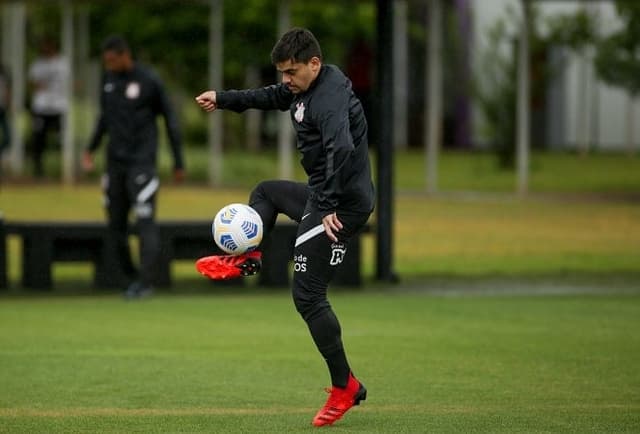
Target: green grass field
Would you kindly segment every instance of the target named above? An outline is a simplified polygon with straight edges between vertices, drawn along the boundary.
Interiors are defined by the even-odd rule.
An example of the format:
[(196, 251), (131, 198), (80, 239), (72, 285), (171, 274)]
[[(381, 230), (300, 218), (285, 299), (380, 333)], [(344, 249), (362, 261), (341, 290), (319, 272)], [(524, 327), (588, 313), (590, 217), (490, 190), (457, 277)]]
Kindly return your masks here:
[[(536, 152), (531, 154), (530, 175), (530, 190), (534, 193), (563, 193), (614, 196), (633, 194), (637, 196), (640, 191), (640, 157), (619, 153), (594, 153), (584, 156), (568, 153)], [(499, 169), (496, 156), (489, 152), (458, 152), (446, 151), (439, 154), (438, 189), (445, 192), (462, 191), (513, 193), (516, 189), (516, 175), (513, 170)], [(276, 153), (272, 150), (252, 151), (225, 149), (221, 164), (222, 168), (221, 181), (225, 188), (251, 189), (260, 180), (278, 178), (278, 162)], [(399, 191), (426, 192), (425, 154), (420, 148), (394, 152), (394, 186)], [(206, 148), (189, 146), (185, 154), (188, 181), (197, 184), (206, 183), (209, 157)], [(159, 157), (159, 169), (163, 179), (169, 179), (173, 163), (167, 149), (169, 145), (163, 145)], [(52, 179), (60, 179), (60, 162), (58, 153), (49, 152), (46, 157), (47, 172)], [(294, 178), (302, 181), (306, 179), (298, 160), (299, 156), (295, 155), (292, 162)], [(98, 171), (88, 178), (96, 180), (104, 164), (102, 154), (97, 154), (96, 159)], [(375, 177), (376, 163), (376, 154), (373, 150), (370, 154)], [(87, 179), (87, 175), (80, 175), (81, 180)]]
[[(498, 195), (462, 195), (426, 196), (421, 194), (404, 193), (397, 195), (394, 205), (394, 268), (403, 279), (422, 279), (437, 276), (454, 276), (471, 277), (487, 275), (519, 276), (523, 277), (576, 275), (625, 276), (640, 280), (640, 206), (635, 201), (611, 201), (587, 198), (534, 196), (527, 199)], [(66, 188), (55, 185), (36, 186), (8, 186), (1, 192), (5, 220), (103, 220), (99, 185), (86, 185)], [(218, 190), (202, 187), (172, 187), (167, 185), (161, 190), (159, 200), (159, 219), (210, 219), (220, 207), (230, 202), (245, 201), (249, 193), (248, 189)], [(67, 277), (86, 283), (91, 281), (91, 269), (87, 266), (72, 264), (56, 264), (53, 277), (62, 285)], [(375, 267), (374, 238), (369, 236), (365, 238), (363, 257), (365, 276), (373, 276)], [(20, 270), (20, 246), (13, 238), (10, 242), (9, 268), (11, 281), (17, 282)], [(193, 264), (184, 262), (175, 265), (177, 276), (193, 276)]]
[[(514, 197), (514, 174), (497, 170), (489, 154), (444, 154), (441, 169), (442, 195), (425, 195), (419, 153), (398, 155), (394, 215), (394, 268), (401, 280), (397, 286), (374, 281), (374, 237), (365, 237), (363, 257), (366, 285), (359, 289), (331, 288), (331, 300), (341, 320), (350, 363), (369, 389), (369, 399), (329, 430), (347, 433), (545, 432), (598, 433), (640, 432), (640, 204), (640, 159), (617, 156), (534, 155), (531, 196)], [(114, 293), (93, 290), (89, 264), (55, 264), (55, 292), (28, 294), (19, 288), (20, 244), (11, 237), (8, 257), (11, 288), (0, 296), (0, 433), (147, 432), (259, 433), (312, 432), (311, 419), (326, 398), (323, 389), (329, 381), (325, 366), (285, 290), (268, 290), (253, 284), (233, 289), (211, 285), (195, 273), (192, 260), (174, 264), (175, 287), (161, 288), (155, 298), (127, 303)], [(103, 220), (99, 185), (95, 178), (70, 188), (53, 183), (7, 183), (0, 190), (0, 208), (6, 220)], [(226, 203), (245, 200), (255, 180), (274, 176), (272, 154), (256, 154), (226, 162), (226, 188), (214, 189), (195, 184), (180, 187), (164, 184), (159, 197), (159, 219), (209, 219)], [(190, 154), (192, 170), (202, 175), (205, 159)]]
[[(326, 398), (323, 388), (329, 382), (325, 367), (286, 292), (225, 292), (212, 296), (163, 296), (140, 302), (127, 302), (115, 297), (8, 298), (0, 304), (0, 432), (163, 432), (270, 433), (314, 431), (309, 421)], [(490, 295), (462, 291), (455, 296), (401, 291), (396, 288), (380, 292), (335, 292), (331, 299), (341, 319), (350, 362), (369, 390), (368, 400), (329, 430), (348, 433), (497, 432), (640, 432), (640, 292), (630, 291), (611, 294), (538, 295)]]

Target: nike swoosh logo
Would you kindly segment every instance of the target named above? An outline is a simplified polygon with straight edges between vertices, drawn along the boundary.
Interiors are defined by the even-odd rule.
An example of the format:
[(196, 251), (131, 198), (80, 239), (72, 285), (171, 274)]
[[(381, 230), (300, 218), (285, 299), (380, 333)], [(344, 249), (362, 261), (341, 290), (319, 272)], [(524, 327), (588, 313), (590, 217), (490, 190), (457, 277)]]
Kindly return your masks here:
[(310, 213), (306, 213), (308, 214), (303, 215), (301, 219), (301, 221), (303, 220), (310, 215)]

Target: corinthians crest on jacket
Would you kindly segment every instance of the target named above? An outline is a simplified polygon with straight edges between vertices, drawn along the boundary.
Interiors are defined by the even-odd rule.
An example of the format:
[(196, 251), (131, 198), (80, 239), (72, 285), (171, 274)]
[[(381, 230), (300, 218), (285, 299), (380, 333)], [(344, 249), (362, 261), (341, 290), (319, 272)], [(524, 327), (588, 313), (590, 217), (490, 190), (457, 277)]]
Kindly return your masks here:
[(301, 102), (296, 104), (296, 111), (294, 114), (294, 119), (299, 123), (303, 122), (305, 107), (303, 102)]

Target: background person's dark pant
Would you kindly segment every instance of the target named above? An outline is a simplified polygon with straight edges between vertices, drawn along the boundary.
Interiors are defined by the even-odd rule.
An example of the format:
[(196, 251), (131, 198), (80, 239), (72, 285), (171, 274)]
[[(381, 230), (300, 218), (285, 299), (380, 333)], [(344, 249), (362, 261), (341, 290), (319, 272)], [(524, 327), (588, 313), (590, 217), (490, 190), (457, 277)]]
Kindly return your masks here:
[(31, 141), (33, 162), (34, 166), (34, 174), (39, 177), (43, 175), (43, 156), (46, 146), (49, 132), (53, 132), (60, 133), (61, 121), (61, 114), (49, 115), (38, 114), (34, 113), (32, 117), (32, 137)]
[[(154, 282), (160, 246), (159, 232), (155, 220), (155, 204), (159, 181), (154, 168), (133, 167), (129, 168), (112, 165), (107, 171), (103, 181), (111, 245), (110, 250), (116, 256), (124, 273), (130, 281), (138, 279), (143, 286), (151, 286)], [(132, 259), (128, 239), (129, 212), (133, 209), (136, 219), (140, 243), (140, 265), (138, 273)]]
[(0, 106), (0, 155), (7, 149), (10, 147), (11, 139), (11, 131), (7, 116), (6, 110)]

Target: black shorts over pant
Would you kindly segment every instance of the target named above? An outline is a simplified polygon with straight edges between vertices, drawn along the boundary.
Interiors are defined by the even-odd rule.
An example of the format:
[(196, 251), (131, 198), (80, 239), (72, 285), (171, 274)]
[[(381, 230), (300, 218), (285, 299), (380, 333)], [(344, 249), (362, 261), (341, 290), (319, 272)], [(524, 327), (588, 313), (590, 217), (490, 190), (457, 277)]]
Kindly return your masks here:
[(347, 250), (349, 241), (366, 223), (370, 214), (337, 210), (337, 217), (344, 226), (336, 235), (339, 241), (335, 243), (330, 240), (324, 230), (320, 213), (309, 199), (309, 190), (306, 184), (289, 181), (276, 180), (262, 182), (253, 190), (248, 204), (259, 213), (263, 221), (266, 234), (273, 228), (278, 213), (282, 213), (299, 223), (294, 255), (293, 297), (299, 311), (305, 319), (311, 319), (322, 309), (328, 307), (326, 299), (327, 288), (343, 258)]

